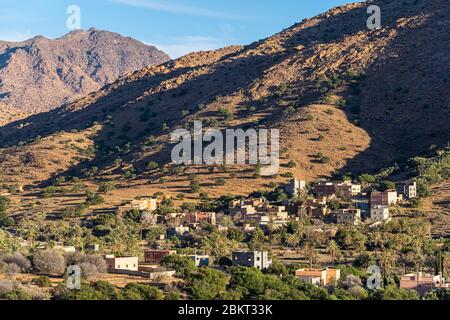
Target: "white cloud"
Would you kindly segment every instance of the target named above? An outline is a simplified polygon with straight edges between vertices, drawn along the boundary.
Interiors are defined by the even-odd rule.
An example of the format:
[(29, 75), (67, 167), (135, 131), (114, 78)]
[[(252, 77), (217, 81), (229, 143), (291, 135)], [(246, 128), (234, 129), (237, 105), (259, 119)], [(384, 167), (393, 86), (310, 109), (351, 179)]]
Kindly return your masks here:
[(247, 17), (237, 14), (216, 11), (192, 6), (188, 6), (167, 1), (153, 0), (106, 0), (108, 1), (125, 5), (148, 9), (161, 11), (181, 14), (197, 16), (201, 16), (213, 18), (230, 19), (235, 20), (244, 19), (248, 18)]

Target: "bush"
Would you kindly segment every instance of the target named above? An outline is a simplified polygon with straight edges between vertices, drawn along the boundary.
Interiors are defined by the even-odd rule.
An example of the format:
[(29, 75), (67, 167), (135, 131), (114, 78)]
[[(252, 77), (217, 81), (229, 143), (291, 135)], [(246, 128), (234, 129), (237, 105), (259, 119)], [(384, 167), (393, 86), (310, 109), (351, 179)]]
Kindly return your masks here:
[(225, 120), (233, 120), (234, 118), (234, 116), (232, 112), (226, 108), (222, 107), (219, 110), (219, 114), (225, 118)]
[(201, 187), (199, 182), (195, 179), (190, 182), (190, 189), (191, 193), (197, 193), (199, 192)]
[(8, 198), (4, 196), (0, 196), (0, 212), (2, 212), (6, 211), (9, 207), (11, 203), (11, 200)]
[(50, 280), (47, 276), (42, 276), (32, 279), (32, 283), (38, 286), (39, 287), (51, 287), (52, 285), (52, 284)]
[(83, 278), (88, 279), (98, 276), (99, 273), (96, 266), (88, 262), (82, 262), (79, 266), (81, 270), (81, 274)]
[(155, 170), (159, 168), (159, 164), (157, 162), (153, 161), (152, 161), (150, 162), (149, 162), (147, 166), (148, 170), (152, 170), (151, 171)]
[(115, 189), (115, 187), (113, 183), (111, 182), (102, 182), (99, 187), (98, 190), (98, 192), (103, 193), (107, 193)]
[(105, 200), (100, 194), (91, 194), (93, 195), (88, 195), (87, 200), (87, 205), (97, 205), (102, 204), (106, 201)]
[(14, 290), (17, 285), (18, 284), (14, 281), (5, 279), (0, 279), (0, 297), (3, 297), (8, 293)]
[(85, 204), (81, 204), (74, 207), (69, 207), (64, 209), (62, 213), (62, 217), (65, 218), (77, 218), (82, 216), (87, 206)]
[(6, 269), (6, 274), (11, 276), (16, 274), (21, 273), (21, 268), (17, 265), (13, 263), (9, 263), (11, 264), (7, 264)]
[(17, 252), (16, 253), (10, 254), (3, 256), (0, 260), (6, 264), (13, 264), (19, 267), (20, 271), (18, 272), (25, 272), (29, 270), (31, 266), (31, 264), (28, 258), (24, 257), (21, 253)]
[(86, 255), (83, 257), (83, 261), (89, 263), (94, 266), (95, 266), (98, 272), (101, 273), (105, 273), (107, 269), (107, 266), (105, 261), (101, 256), (95, 255)]
[(295, 168), (297, 165), (295, 161), (291, 160), (290, 162), (289, 160), (288, 167), (289, 168)]
[(162, 291), (156, 287), (148, 285), (134, 283), (130, 283), (124, 288), (122, 293), (123, 297), (127, 300), (163, 300), (164, 296)]
[(47, 250), (39, 251), (33, 255), (33, 263), (34, 267), (38, 273), (42, 274), (51, 275), (62, 275), (65, 271), (65, 261), (63, 256), (58, 252), (54, 250), (48, 249)]
[(188, 277), (196, 268), (195, 263), (193, 260), (188, 257), (184, 256), (174, 255), (167, 255), (163, 260), (161, 264), (161, 265), (166, 267), (170, 269), (175, 269), (176, 271), (177, 276), (184, 278)]
[(208, 268), (199, 268), (198, 271), (190, 275), (187, 280), (187, 289), (192, 295), (194, 299), (199, 300), (213, 300), (219, 297), (222, 293), (226, 291), (226, 287), (228, 282), (228, 279), (226, 274), (220, 271), (214, 269)]
[(372, 175), (368, 174), (363, 174), (359, 176), (358, 179), (361, 183), (372, 183), (376, 182), (376, 178)]

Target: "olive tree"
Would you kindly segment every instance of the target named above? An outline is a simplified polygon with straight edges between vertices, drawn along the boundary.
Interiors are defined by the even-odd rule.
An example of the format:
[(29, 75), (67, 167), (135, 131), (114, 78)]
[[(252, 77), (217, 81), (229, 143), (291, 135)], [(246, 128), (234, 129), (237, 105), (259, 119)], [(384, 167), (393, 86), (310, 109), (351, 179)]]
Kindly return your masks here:
[(35, 268), (40, 274), (55, 275), (62, 275), (65, 270), (65, 262), (64, 258), (58, 251), (47, 249), (48, 250), (39, 251), (34, 254), (33, 259), (33, 264)]

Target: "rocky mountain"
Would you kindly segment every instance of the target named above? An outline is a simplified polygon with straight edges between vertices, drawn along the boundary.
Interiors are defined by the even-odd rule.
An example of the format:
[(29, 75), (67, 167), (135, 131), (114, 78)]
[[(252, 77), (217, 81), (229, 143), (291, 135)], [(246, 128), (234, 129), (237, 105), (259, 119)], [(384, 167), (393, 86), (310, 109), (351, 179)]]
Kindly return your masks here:
[(141, 69), (146, 66), (163, 63), (170, 59), (167, 55), (154, 47), (145, 45), (139, 41), (110, 32), (90, 29), (86, 31), (74, 31), (60, 38), (52, 40), (39, 36), (26, 41), (17, 43), (0, 41), (0, 101), (14, 106), (22, 111), (34, 113), (51, 109), (84, 96), (100, 89), (105, 85), (114, 81), (120, 76)]
[[(170, 174), (170, 170), (147, 170), (146, 163), (156, 161), (162, 165), (169, 162), (171, 145), (168, 136), (173, 129), (192, 126), (193, 120), (203, 120), (206, 126), (221, 128), (278, 128), (281, 132), (282, 169), (280, 174), (291, 172), (308, 179), (337, 174), (368, 172), (427, 150), (433, 145), (440, 146), (450, 142), (450, 94), (449, 88), (450, 60), (450, 17), (444, 13), (450, 11), (450, 2), (443, 0), (380, 0), (352, 4), (336, 8), (314, 18), (305, 20), (273, 36), (246, 46), (228, 47), (217, 51), (194, 53), (173, 61), (139, 70), (82, 99), (52, 111), (33, 116), (0, 128), (2, 149), (0, 167), (4, 180), (26, 179), (37, 183), (60, 174), (71, 175), (89, 171), (94, 166), (96, 177), (116, 180), (124, 176), (158, 183), (170, 192), (181, 192), (189, 182), (187, 175)], [(212, 168), (190, 167), (187, 172), (196, 174), (211, 194), (242, 192), (264, 188), (268, 180), (254, 178), (252, 168)], [(378, 4), (382, 11), (382, 28), (375, 30), (367, 29), (367, 6)], [(69, 151), (70, 139), (62, 138), (70, 132), (72, 141), (76, 141), (76, 133), (91, 145), (89, 153), (75, 145)], [(35, 165), (47, 152), (52, 154), (52, 166)], [(218, 176), (226, 179), (226, 187), (214, 185)], [(19, 159), (36, 159), (22, 165)], [(293, 161), (297, 164), (295, 168), (286, 164)], [(230, 170), (236, 170), (237, 175), (230, 175)], [(51, 142), (51, 151), (45, 150)]]

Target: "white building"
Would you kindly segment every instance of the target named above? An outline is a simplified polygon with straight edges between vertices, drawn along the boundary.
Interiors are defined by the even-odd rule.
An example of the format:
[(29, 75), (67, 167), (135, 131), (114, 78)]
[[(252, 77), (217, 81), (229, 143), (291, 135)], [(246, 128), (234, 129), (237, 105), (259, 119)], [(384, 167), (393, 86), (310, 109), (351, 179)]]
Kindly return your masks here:
[(302, 180), (298, 180), (297, 178), (293, 178), (286, 186), (285, 189), (286, 193), (287, 193), (292, 196), (297, 196), (299, 193), (299, 191), (304, 190), (306, 187), (306, 181)]
[(377, 205), (379, 206), (372, 207), (370, 210), (370, 218), (371, 222), (381, 222), (390, 220), (390, 213), (389, 206), (385, 205)]

